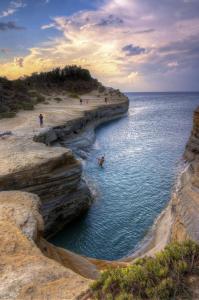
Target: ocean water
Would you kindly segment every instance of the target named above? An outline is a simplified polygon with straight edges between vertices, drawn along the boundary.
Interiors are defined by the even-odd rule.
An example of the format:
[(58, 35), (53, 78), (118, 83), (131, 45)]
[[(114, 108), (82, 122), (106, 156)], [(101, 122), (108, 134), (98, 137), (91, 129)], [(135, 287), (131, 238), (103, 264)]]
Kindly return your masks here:
[[(147, 233), (156, 218), (168, 203), (182, 157), (185, 145), (188, 139), (192, 125), (192, 117), (194, 109), (199, 105), (199, 93), (127, 93), (130, 101), (129, 112), (127, 116), (99, 127), (96, 131), (96, 140), (89, 154), (88, 160), (84, 164), (85, 177), (95, 195), (96, 199), (89, 211), (79, 219), (69, 225), (51, 240), (54, 244), (87, 256), (110, 260), (119, 259), (133, 252)], [(97, 164), (97, 157), (105, 153), (106, 160), (104, 168), (99, 168)]]

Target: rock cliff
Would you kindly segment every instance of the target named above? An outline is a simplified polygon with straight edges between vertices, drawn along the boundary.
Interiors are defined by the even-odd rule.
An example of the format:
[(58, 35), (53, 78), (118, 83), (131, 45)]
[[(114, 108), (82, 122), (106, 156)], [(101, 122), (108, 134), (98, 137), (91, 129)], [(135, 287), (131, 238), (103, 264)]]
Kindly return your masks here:
[[(55, 250), (56, 249), (53, 245), (49, 246), (47, 242), (41, 241), (40, 235), (42, 234), (43, 226), (43, 221), (41, 216), (38, 211), (40, 201), (36, 195), (31, 194), (24, 192), (15, 191), (11, 192), (0, 192), (0, 237), (1, 241), (0, 246), (1, 269), (0, 280), (0, 299), (33, 299), (37, 300), (46, 299), (75, 299), (80, 292), (86, 290), (90, 281), (77, 274), (78, 273), (86, 277), (95, 279), (98, 275), (97, 269), (87, 260), (79, 256), (63, 250), (62, 258), (66, 267), (62, 266), (56, 261), (59, 257), (59, 249)], [(37, 245), (38, 242), (44, 252), (53, 251), (55, 260), (47, 258), (41, 251)], [(72, 269), (76, 270), (73, 273)]]
[[(85, 140), (84, 130), (91, 130), (101, 122), (122, 115), (128, 109), (128, 100), (121, 100), (106, 107), (102, 105), (100, 115), (100, 105), (89, 108), (89, 112), (78, 115), (75, 121), (66, 122), (62, 125), (50, 126), (44, 130), (33, 131), (25, 130), (20, 122), (11, 135), (2, 137), (1, 149), (0, 182), (1, 190), (16, 190), (0, 192), (0, 235), (1, 241), (0, 248), (1, 266), (0, 283), (0, 299), (18, 299), (31, 300), (77, 299), (80, 293), (85, 292), (88, 288), (90, 280), (98, 278), (100, 269), (110, 266), (126, 265), (130, 262), (108, 262), (85, 258), (50, 244), (43, 237), (44, 229), (47, 234), (55, 224), (57, 230), (62, 223), (62, 217), (70, 220), (70, 212), (77, 216), (81, 211), (75, 212), (79, 205), (83, 207), (89, 205), (90, 197), (89, 191), (81, 178), (81, 165), (70, 150), (60, 146), (62, 144), (80, 145), (82, 147), (90, 142)], [(151, 255), (160, 250), (171, 240), (183, 240), (189, 238), (199, 241), (199, 132), (199, 108), (194, 115), (194, 123), (192, 133), (185, 152), (186, 166), (179, 180), (179, 185), (168, 207), (157, 222), (155, 234), (147, 252), (140, 252), (139, 255), (147, 254)], [(56, 147), (48, 147), (44, 143), (56, 143)], [(8, 124), (2, 124), (2, 128), (10, 129)], [(40, 206), (44, 220), (38, 211)], [(81, 196), (85, 191), (86, 195), (82, 200)], [(77, 139), (76, 134), (76, 129), (80, 134)], [(36, 195), (25, 191), (33, 191)], [(20, 188), (24, 191), (15, 191)], [(64, 192), (65, 197), (61, 198)]]
[(187, 144), (184, 156), (187, 164), (184, 170), (181, 175), (179, 188), (177, 192), (174, 196), (172, 203), (173, 223), (171, 233), (171, 239), (178, 240), (182, 240), (186, 238), (190, 238), (198, 242), (199, 242), (199, 107), (194, 113), (193, 125), (193, 129), (191, 135)]
[[(12, 135), (3, 137), (0, 146), (1, 150), (0, 183), (0, 190), (18, 190), (25, 191), (37, 194), (41, 200), (41, 212), (44, 219), (45, 227), (45, 236), (49, 236), (53, 234), (66, 224), (87, 210), (92, 202), (92, 196), (82, 177), (82, 167), (80, 162), (66, 146), (68, 142), (72, 149), (77, 142), (77, 137), (81, 137), (81, 141), (76, 148), (80, 151), (93, 141), (87, 139), (85, 132), (94, 130), (97, 125), (110, 119), (118, 117), (127, 112), (128, 108), (128, 100), (124, 95), (118, 98), (113, 96), (109, 104), (105, 104), (99, 96), (95, 101), (96, 95), (87, 95), (87, 100), (90, 96), (89, 105), (80, 105), (73, 100), (73, 104), (67, 100), (57, 105), (55, 110), (51, 104), (48, 106), (43, 104), (42, 110), (45, 110), (45, 117), (53, 118), (46, 128), (29, 130), (29, 124), (25, 122), (14, 130), (12, 129)], [(7, 124), (6, 129), (11, 129)], [(95, 102), (91, 104), (93, 97)], [(19, 116), (20, 120), (23, 116)], [(35, 110), (34, 114), (38, 113)]]

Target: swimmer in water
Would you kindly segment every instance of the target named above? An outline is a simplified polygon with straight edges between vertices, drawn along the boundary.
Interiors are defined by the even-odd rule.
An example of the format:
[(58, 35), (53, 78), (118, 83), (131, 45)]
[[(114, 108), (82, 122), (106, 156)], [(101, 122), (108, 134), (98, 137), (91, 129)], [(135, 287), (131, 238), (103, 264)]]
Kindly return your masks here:
[(100, 157), (102, 158), (98, 158), (98, 163), (101, 168), (102, 168), (105, 161), (105, 156)]

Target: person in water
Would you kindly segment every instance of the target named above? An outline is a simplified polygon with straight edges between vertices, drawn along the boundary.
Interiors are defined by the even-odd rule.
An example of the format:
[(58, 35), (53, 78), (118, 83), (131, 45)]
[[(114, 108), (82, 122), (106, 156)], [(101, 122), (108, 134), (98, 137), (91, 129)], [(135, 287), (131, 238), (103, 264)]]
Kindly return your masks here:
[(105, 161), (105, 156), (100, 157), (102, 158), (98, 158), (98, 163), (101, 168), (102, 168)]
[(44, 126), (43, 125), (43, 115), (41, 113), (39, 116), (40, 127)]

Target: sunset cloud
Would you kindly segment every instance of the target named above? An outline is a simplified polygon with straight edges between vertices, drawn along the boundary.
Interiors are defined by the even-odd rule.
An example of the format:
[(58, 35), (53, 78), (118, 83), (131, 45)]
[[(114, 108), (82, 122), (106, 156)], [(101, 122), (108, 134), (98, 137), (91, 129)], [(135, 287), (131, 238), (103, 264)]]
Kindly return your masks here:
[[(99, 78), (103, 83), (127, 90), (136, 89), (143, 89), (157, 90), (157, 85), (161, 77), (164, 82), (165, 89), (169, 89), (166, 84), (165, 74), (175, 69), (177, 76), (184, 76), (181, 82), (189, 80), (184, 71), (186, 68), (188, 74), (198, 65), (199, 57), (199, 17), (195, 10), (199, 11), (199, 1), (185, 2), (182, 0), (176, 0), (169, 3), (165, 1), (160, 2), (156, 0), (108, 0), (94, 10), (85, 10), (77, 12), (69, 16), (58, 16), (54, 17), (47, 23), (40, 27), (44, 30), (49, 29), (57, 30), (58, 36), (45, 41), (38, 47), (33, 47), (29, 49), (29, 54), (23, 57), (23, 68), (15, 63), (9, 62), (4, 66), (2, 74), (13, 78), (36, 71), (46, 70), (58, 66), (63, 66), (69, 64), (76, 64), (90, 69), (93, 75)], [(195, 70), (194, 76), (199, 71)], [(164, 85), (161, 81), (160, 86)]]
[(21, 30), (26, 28), (16, 25), (16, 23), (14, 22), (9, 21), (11, 22), (0, 22), (0, 31), (15, 30)]
[(8, 17), (8, 16), (12, 15), (21, 8), (24, 8), (26, 6), (26, 2), (25, 4), (22, 0), (14, 0), (16, 1), (11, 1), (7, 8), (1, 12), (0, 13), (0, 18), (4, 17)]

